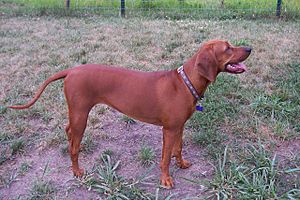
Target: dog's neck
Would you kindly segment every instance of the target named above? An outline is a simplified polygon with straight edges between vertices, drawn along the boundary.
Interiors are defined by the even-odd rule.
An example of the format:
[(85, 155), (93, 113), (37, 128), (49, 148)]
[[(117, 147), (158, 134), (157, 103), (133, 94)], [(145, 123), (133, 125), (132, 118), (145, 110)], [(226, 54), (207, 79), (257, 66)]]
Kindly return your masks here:
[(194, 55), (192, 58), (185, 63), (184, 64), (184, 70), (190, 81), (197, 92), (199, 96), (204, 96), (204, 94), (208, 86), (211, 82), (204, 77), (200, 74), (195, 66), (194, 67), (195, 59), (196, 59)]

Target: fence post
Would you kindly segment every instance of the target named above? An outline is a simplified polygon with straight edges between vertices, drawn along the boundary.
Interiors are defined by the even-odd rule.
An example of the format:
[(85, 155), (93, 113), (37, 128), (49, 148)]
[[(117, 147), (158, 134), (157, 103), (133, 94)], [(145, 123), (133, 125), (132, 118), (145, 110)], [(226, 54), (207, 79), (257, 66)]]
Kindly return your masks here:
[(125, 17), (125, 0), (121, 0), (121, 17)]
[(277, 0), (276, 16), (279, 17), (280, 17), (281, 13), (281, 10), (282, 0)]
[(221, 0), (221, 8), (224, 8), (224, 0)]
[(66, 8), (69, 9), (70, 7), (70, 0), (66, 0)]

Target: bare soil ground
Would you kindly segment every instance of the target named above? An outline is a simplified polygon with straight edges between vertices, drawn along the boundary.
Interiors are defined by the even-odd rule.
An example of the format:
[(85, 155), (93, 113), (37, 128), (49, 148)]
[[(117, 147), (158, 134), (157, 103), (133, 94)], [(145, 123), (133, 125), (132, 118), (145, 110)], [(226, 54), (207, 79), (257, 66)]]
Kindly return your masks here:
[[(28, 101), (41, 83), (49, 76), (57, 71), (84, 63), (106, 63), (146, 71), (174, 69), (180, 65), (195, 52), (201, 42), (211, 39), (220, 38), (232, 41), (245, 41), (253, 46), (254, 51), (247, 63), (250, 69), (248, 73), (238, 76), (243, 88), (251, 89), (254, 85), (262, 90), (273, 93), (272, 74), (282, 72), (273, 66), (299, 62), (300, 42), (300, 30), (298, 22), (271, 21), (245, 21), (241, 20), (223, 21), (193, 21), (187, 20), (179, 21), (102, 18), (98, 17), (86, 18), (60, 18), (44, 17), (38, 18), (15, 17), (0, 19), (0, 136), (1, 147), (0, 172), (0, 199), (30, 199), (32, 188), (36, 181), (42, 179), (53, 183), (55, 191), (54, 199), (98, 199), (106, 197), (78, 185), (78, 181), (73, 177), (70, 167), (70, 160), (66, 150), (67, 141), (63, 130), (67, 122), (67, 111), (62, 89), (62, 82), (55, 83), (48, 87), (41, 98), (32, 109), (24, 111), (7, 110), (4, 106)], [(139, 122), (131, 123), (121, 114), (105, 106), (97, 106), (91, 112), (79, 163), (90, 172), (104, 150), (111, 150), (113, 160), (121, 160), (121, 165), (117, 173), (127, 179), (134, 179), (148, 172), (154, 176), (139, 186), (154, 195), (159, 185), (159, 166), (162, 139), (161, 128)], [(178, 169), (172, 162), (171, 170), (176, 186), (172, 191), (160, 188), (161, 197), (176, 193), (175, 199), (179, 199), (196, 197), (200, 199), (206, 195), (205, 179), (211, 179), (214, 172), (212, 161), (208, 156), (207, 149), (195, 144), (192, 139), (193, 128), (187, 125), (183, 155), (194, 164), (187, 170)], [(244, 135), (236, 135), (225, 121), (222, 127), (224, 133), (229, 135), (229, 140), (248, 141), (259, 136), (264, 138), (270, 145), (275, 144), (275, 150), (285, 157), (295, 156), (300, 150), (298, 132), (287, 130), (281, 138), (268, 126), (264, 129), (262, 124), (252, 125), (261, 131), (257, 133), (251, 133), (252, 128), (245, 128)], [(143, 144), (150, 146), (156, 154), (153, 167), (143, 167), (137, 157)], [(185, 179), (202, 180), (203, 184), (192, 184)], [(291, 131), (293, 135), (292, 140), (288, 139)], [(16, 144), (16, 151), (11, 145)]]
[[(118, 171), (120, 175), (128, 179), (133, 179), (138, 177), (149, 171), (149, 167), (144, 167), (139, 163), (138, 154), (142, 144), (146, 144), (154, 149), (156, 156), (152, 167), (149, 173), (154, 176), (146, 182), (151, 186), (143, 186), (146, 190), (154, 194), (157, 187), (159, 187), (159, 176), (160, 172), (159, 165), (161, 150), (162, 136), (160, 127), (144, 124), (139, 122), (129, 125), (121, 119), (121, 115), (115, 111), (108, 110), (103, 114), (98, 115), (100, 123), (94, 129), (89, 128), (86, 133), (87, 137), (91, 136), (94, 141), (94, 147), (92, 153), (86, 153), (82, 152), (80, 156), (80, 163), (84, 166), (86, 170), (91, 171), (93, 166), (103, 151), (108, 149), (113, 152), (112, 158), (121, 161), (121, 166)], [(71, 171), (69, 155), (61, 150), (65, 145), (67, 141), (62, 144), (51, 148), (45, 146), (42, 142), (35, 147), (30, 148), (16, 158), (2, 165), (1, 169), (1, 173), (5, 174), (8, 172), (16, 173), (22, 162), (30, 163), (30, 169), (25, 175), (19, 176), (10, 184), (8, 188), (2, 188), (2, 197), (6, 199), (12, 197), (25, 196), (31, 188), (35, 181), (42, 175), (47, 164), (46, 180), (52, 182), (60, 191), (56, 194), (58, 198), (69, 199), (97, 199), (98, 194), (82, 189), (77, 188)], [(202, 149), (195, 146), (189, 145), (184, 150), (187, 159), (191, 161), (194, 165), (188, 171), (178, 169), (173, 162), (171, 170), (177, 186), (171, 193), (179, 193), (184, 197), (200, 195), (203, 189), (201, 186), (194, 186), (181, 178), (194, 178), (199, 176), (208, 178), (212, 172), (212, 168), (205, 158), (201, 156)], [(164, 193), (170, 193), (167, 189)]]

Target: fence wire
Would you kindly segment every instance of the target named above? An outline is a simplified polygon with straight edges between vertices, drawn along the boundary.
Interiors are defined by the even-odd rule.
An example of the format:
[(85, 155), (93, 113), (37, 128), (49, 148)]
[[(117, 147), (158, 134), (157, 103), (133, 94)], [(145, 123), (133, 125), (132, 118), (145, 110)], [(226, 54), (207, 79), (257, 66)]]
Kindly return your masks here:
[(296, 18), (300, 18), (300, 0), (11, 0), (17, 3), (22, 4), (23, 8), (29, 9), (33, 12), (37, 12), (37, 14), (62, 14), (85, 15), (94, 15), (94, 14), (110, 16), (137, 17), (151, 17), (176, 19), (185, 18), (217, 18), (221, 19), (242, 18), (260, 18), (273, 17)]

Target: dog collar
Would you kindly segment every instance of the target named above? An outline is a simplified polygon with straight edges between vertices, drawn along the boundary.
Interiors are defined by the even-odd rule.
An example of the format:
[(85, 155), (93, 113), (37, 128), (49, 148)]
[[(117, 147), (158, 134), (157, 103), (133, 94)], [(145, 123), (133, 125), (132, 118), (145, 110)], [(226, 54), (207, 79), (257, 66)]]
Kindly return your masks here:
[(184, 67), (182, 66), (177, 69), (178, 74), (182, 77), (182, 78), (186, 86), (187, 86), (191, 93), (197, 101), (196, 110), (201, 111), (203, 111), (203, 107), (201, 103), (204, 97), (205, 96), (199, 96), (196, 90), (193, 86), (191, 82), (184, 71)]

